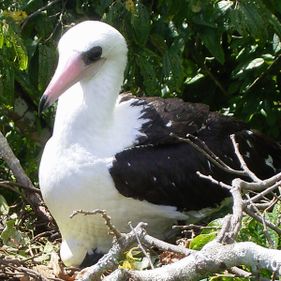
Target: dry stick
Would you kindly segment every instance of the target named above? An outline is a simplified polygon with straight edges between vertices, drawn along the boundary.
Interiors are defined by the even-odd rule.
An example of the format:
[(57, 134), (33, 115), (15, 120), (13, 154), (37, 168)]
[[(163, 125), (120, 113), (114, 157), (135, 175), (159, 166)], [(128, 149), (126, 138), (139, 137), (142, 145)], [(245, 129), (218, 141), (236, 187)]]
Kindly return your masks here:
[[(240, 176), (246, 176), (251, 178), (255, 178), (254, 182), (249, 182), (243, 181), (241, 187), (244, 190), (258, 191), (263, 190), (269, 187), (274, 184), (278, 181), (281, 181), (281, 172), (275, 175), (270, 178), (265, 180), (261, 180), (251, 171), (250, 171), (245, 162), (242, 155), (239, 151), (238, 145), (235, 140), (235, 136), (231, 134), (231, 140), (234, 146), (235, 152), (241, 164), (241, 159), (243, 164), (241, 165), (244, 170), (237, 170), (230, 167), (225, 163), (215, 154), (209, 149), (205, 142), (194, 136), (189, 134), (188, 133), (187, 138), (183, 138), (178, 136), (173, 133), (170, 133), (171, 136), (181, 141), (189, 144), (194, 147), (197, 151), (201, 153), (210, 161), (215, 165), (221, 169), (227, 172)], [(195, 143), (194, 140), (199, 141), (200, 146)]]
[(148, 260), (151, 268), (154, 269), (154, 267), (153, 263), (151, 259), (150, 253), (145, 250), (142, 244), (138, 235), (134, 229), (130, 221), (128, 224), (130, 227), (131, 231), (134, 231), (138, 245), (138, 246), (141, 250), (145, 256)]
[(116, 239), (120, 238), (122, 235), (117, 229), (111, 222), (111, 217), (107, 214), (105, 210), (96, 209), (96, 210), (91, 211), (77, 210), (73, 212), (70, 216), (70, 218), (72, 218), (79, 214), (88, 215), (93, 215), (100, 214), (105, 221), (105, 223), (108, 228), (111, 234), (112, 233)]
[(228, 165), (221, 160), (206, 144), (204, 141), (195, 136), (191, 134), (187, 134), (186, 137), (186, 138), (191, 140), (194, 144), (196, 140), (200, 145), (204, 151), (217, 161), (219, 163), (224, 166), (224, 167), (229, 168)]
[[(14, 154), (8, 143), (6, 139), (0, 131), (0, 156), (7, 164), (12, 171), (17, 180), (20, 185), (28, 187), (35, 189), (31, 181), (21, 166), (19, 161)], [(35, 193), (32, 189), (32, 191), (25, 189), (23, 192), (27, 201), (32, 207), (35, 213), (42, 219), (49, 222), (52, 221), (52, 217), (51, 217), (42, 200), (39, 194)]]
[[(281, 185), (281, 181), (276, 182), (274, 185), (273, 185), (269, 187), (263, 191), (259, 193), (250, 199), (252, 201), (250, 202), (255, 202), (262, 198), (264, 196), (271, 192), (275, 189), (279, 187)], [(246, 201), (246, 203), (251, 203), (248, 201), (250, 200)]]
[(168, 243), (156, 238), (149, 235), (150, 234), (145, 233), (143, 237), (141, 239), (144, 243), (152, 247), (156, 247), (160, 250), (165, 251), (169, 251), (173, 252), (187, 256), (197, 251), (189, 249), (188, 249), (185, 247), (180, 245), (176, 245)]
[(243, 201), (241, 193), (241, 188), (240, 183), (241, 185), (241, 180), (239, 179), (235, 179), (231, 182), (233, 187), (230, 191), (232, 195), (233, 199), (233, 208), (232, 206), (233, 213), (231, 216), (230, 227), (229, 231), (228, 231), (226, 239), (228, 240), (227, 243), (233, 243), (240, 229), (243, 216)]
[(236, 155), (239, 161), (242, 168), (252, 180), (258, 183), (262, 181), (262, 180), (257, 177), (248, 167), (244, 159), (239, 150), (239, 145), (235, 140), (235, 135), (233, 134), (229, 136), (232, 142), (234, 149)]
[(117, 241), (113, 243), (113, 245), (109, 251), (95, 264), (83, 270), (77, 275), (76, 280), (80, 281), (91, 280), (100, 280), (101, 275), (106, 271), (110, 271), (115, 270), (118, 266), (118, 261), (122, 256), (124, 252), (128, 249), (134, 244), (136, 243), (136, 238), (135, 233), (137, 233), (141, 240), (145, 232), (143, 227), (147, 227), (145, 223), (139, 223), (134, 229), (134, 231), (132, 231), (127, 234), (121, 234)]
[[(250, 216), (258, 221), (258, 222), (263, 223), (263, 219), (252, 211), (249, 207), (245, 206), (244, 207), (244, 212)], [(270, 222), (266, 220), (264, 220), (264, 223), (270, 228), (280, 235), (281, 235), (281, 229), (275, 225)]]
[(262, 191), (269, 187), (270, 187), (275, 184), (277, 183), (275, 182), (281, 182), (281, 173), (278, 173), (270, 178), (263, 180), (262, 180), (258, 182), (248, 182), (244, 181), (242, 186), (243, 190), (257, 191), (258, 192)]
[[(206, 144), (202, 141), (201, 142), (201, 146), (203, 142), (204, 144), (204, 149), (200, 147), (188, 138), (183, 138), (178, 136), (173, 133), (170, 133), (170, 136), (174, 137), (179, 140), (181, 141), (189, 144), (199, 152), (203, 154), (207, 159), (215, 165), (220, 168), (224, 171), (240, 176), (247, 176), (244, 171), (240, 170), (237, 170), (230, 167), (221, 160), (221, 158), (218, 162), (219, 157), (214, 154), (212, 151), (212, 153), (208, 152), (210, 151), (209, 148), (206, 152), (205, 146), (206, 148)], [(189, 135), (188, 135), (189, 137), (191, 136)]]
[(246, 194), (246, 198), (247, 196), (249, 203), (250, 201), (250, 205), (255, 211), (262, 220), (262, 223), (265, 236), (271, 248), (275, 247), (274, 246), (274, 243), (270, 236), (270, 234), (268, 232), (267, 226), (265, 222), (265, 218), (264, 216), (251, 200), (248, 194)]
[(26, 18), (23, 23), (21, 27), (21, 29), (24, 29), (25, 26), (30, 19), (35, 16), (39, 14), (43, 11), (47, 9), (58, 2), (63, 1), (61, 0), (53, 0), (55, 1), (48, 2), (48, 4), (40, 8), (26, 17)]
[[(260, 210), (267, 210), (269, 209), (276, 204), (281, 197), (281, 196), (277, 196), (279, 197), (274, 197), (271, 201), (262, 203), (255, 203), (255, 206)], [(246, 203), (247, 205), (247, 202)]]
[(13, 259), (7, 258), (1, 256), (0, 259), (0, 266), (4, 265), (5, 266), (4, 270), (10, 269), (14, 271), (12, 273), (14, 276), (17, 271), (23, 278), (22, 274), (26, 274), (30, 277), (32, 277), (36, 279), (37, 280), (48, 281), (48, 279), (43, 276), (38, 272), (29, 268), (25, 267), (25, 262), (17, 259)]
[(15, 182), (9, 181), (0, 181), (0, 187), (2, 187), (10, 189), (16, 192), (19, 192), (15, 189), (16, 187), (26, 189), (30, 191), (34, 191), (35, 192), (40, 193), (40, 190), (37, 188), (30, 186), (24, 186), (19, 184)]
[(223, 188), (225, 188), (229, 190), (231, 190), (232, 186), (224, 183), (220, 181), (218, 181), (215, 179), (210, 175), (205, 175), (198, 171), (195, 173), (201, 177), (201, 178), (206, 179), (219, 186)]

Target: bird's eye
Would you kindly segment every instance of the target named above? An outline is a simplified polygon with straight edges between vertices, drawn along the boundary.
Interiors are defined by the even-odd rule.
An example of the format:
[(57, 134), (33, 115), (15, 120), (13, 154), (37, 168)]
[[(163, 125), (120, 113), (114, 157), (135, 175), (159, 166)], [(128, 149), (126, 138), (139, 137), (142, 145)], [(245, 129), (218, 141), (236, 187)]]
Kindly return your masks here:
[(92, 63), (96, 61), (101, 58), (102, 52), (102, 48), (100, 46), (96, 46), (83, 53), (82, 58), (85, 64), (87, 65)]

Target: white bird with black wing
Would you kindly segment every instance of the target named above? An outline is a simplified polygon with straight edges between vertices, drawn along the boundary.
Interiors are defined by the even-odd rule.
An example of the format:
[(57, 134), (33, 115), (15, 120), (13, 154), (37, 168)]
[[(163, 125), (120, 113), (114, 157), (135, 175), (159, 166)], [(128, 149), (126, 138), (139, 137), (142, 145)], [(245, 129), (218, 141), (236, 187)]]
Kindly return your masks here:
[(128, 231), (128, 220), (135, 224), (141, 221), (149, 223), (149, 233), (165, 239), (165, 232), (178, 220), (189, 220), (193, 216), (203, 214), (202, 210), (216, 205), (229, 195), (228, 192), (211, 183), (200, 178), (196, 174), (197, 169), (206, 174), (212, 174), (215, 178), (229, 182), (232, 177), (216, 168), (202, 155), (190, 146), (171, 136), (171, 132), (182, 137), (189, 133), (199, 136), (215, 153), (232, 166), (240, 168), (228, 136), (234, 133), (249, 166), (262, 178), (268, 177), (277, 172), (281, 165), (280, 149), (277, 145), (250, 131), (244, 123), (209, 111), (207, 105), (186, 103), (179, 99), (137, 98), (130, 95), (119, 95), (127, 60), (127, 47), (124, 37), (114, 28), (104, 23), (95, 21), (85, 21), (68, 30), (61, 39), (58, 46), (59, 60), (56, 72), (40, 101), (40, 112), (58, 100), (53, 135), (45, 147), (40, 166), (39, 175), (40, 185), (44, 200), (55, 219), (62, 235), (61, 257), (66, 265), (85, 265), (95, 261), (95, 257), (107, 251), (111, 245), (111, 238), (108, 234), (103, 219), (97, 216), (77, 216), (70, 220), (70, 215), (76, 210), (91, 211), (95, 209), (105, 209), (112, 218), (113, 222), (120, 231)]

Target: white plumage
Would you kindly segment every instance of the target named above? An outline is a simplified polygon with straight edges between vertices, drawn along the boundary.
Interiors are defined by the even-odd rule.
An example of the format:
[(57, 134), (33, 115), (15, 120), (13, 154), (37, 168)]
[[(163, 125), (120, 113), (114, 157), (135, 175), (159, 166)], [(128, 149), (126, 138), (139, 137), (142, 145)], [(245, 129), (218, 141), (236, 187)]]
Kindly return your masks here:
[[(145, 220), (158, 234), (167, 229), (175, 219), (182, 219), (186, 217), (177, 211), (175, 207), (159, 206), (143, 201), (138, 201), (123, 196), (116, 190), (108, 169), (112, 164), (115, 154), (133, 145), (140, 134), (139, 130), (146, 120), (139, 120), (143, 107), (131, 107), (132, 100), (120, 104), (116, 102), (121, 86), (126, 63), (127, 48), (123, 36), (109, 25), (99, 22), (88, 21), (79, 24), (65, 33), (59, 43), (59, 63), (53, 79), (44, 94), (49, 105), (64, 91), (63, 95), (59, 97), (53, 135), (46, 145), (44, 151), (40, 165), (39, 176), (40, 186), (44, 200), (55, 219), (62, 235), (61, 257), (66, 265), (80, 265), (86, 254), (95, 249), (99, 252), (105, 252), (111, 246), (111, 238), (108, 234), (103, 220), (97, 216), (77, 216), (72, 219), (69, 218), (73, 211), (81, 209), (88, 211), (98, 208), (107, 210), (113, 221), (121, 231), (127, 231), (129, 221), (136, 223), (140, 220)], [(53, 91), (52, 86), (60, 81), (73, 57), (81, 54), (93, 46), (101, 46), (103, 51), (102, 56), (102, 63), (88, 67), (83, 75), (79, 74), (79, 82), (66, 89), (63, 85), (61, 91)]]

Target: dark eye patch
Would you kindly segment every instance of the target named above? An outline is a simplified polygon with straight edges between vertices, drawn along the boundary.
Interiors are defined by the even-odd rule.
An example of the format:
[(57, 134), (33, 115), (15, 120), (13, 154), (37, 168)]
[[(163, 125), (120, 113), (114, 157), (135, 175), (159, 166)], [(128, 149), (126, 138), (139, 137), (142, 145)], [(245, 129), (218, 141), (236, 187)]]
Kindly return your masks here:
[(88, 65), (96, 61), (101, 58), (102, 52), (102, 48), (100, 46), (96, 46), (87, 51), (82, 54), (82, 59), (86, 65)]

